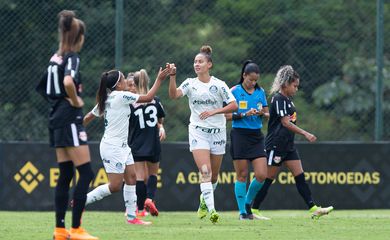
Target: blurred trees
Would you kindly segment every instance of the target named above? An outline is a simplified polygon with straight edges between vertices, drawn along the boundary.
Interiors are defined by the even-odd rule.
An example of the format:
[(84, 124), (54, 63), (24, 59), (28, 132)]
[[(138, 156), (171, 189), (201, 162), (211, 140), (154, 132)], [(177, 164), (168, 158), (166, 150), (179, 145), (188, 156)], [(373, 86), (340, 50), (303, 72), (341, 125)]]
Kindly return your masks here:
[[(301, 74), (301, 92), (296, 99), (303, 126), (317, 134), (320, 140), (373, 140), (373, 127), (375, 68), (375, 32), (376, 6), (374, 1), (342, 1), (332, 0), (319, 2), (314, 0), (294, 1), (239, 0), (201, 0), (187, 1), (171, 0), (139, 1), (124, 1), (124, 38), (122, 70), (126, 72), (145, 68), (153, 81), (159, 68), (167, 62), (175, 62), (178, 68), (178, 85), (187, 77), (193, 77), (193, 59), (202, 44), (210, 44), (214, 50), (212, 74), (233, 86), (239, 78), (242, 63), (249, 58), (259, 64), (264, 80), (261, 84), (267, 91), (279, 66), (290, 64)], [(34, 91), (34, 86), (42, 74), (50, 57), (57, 49), (57, 13), (63, 9), (74, 9), (87, 26), (86, 42), (81, 53), (81, 69), (84, 86), (85, 112), (92, 108), (101, 73), (115, 67), (115, 1), (65, 1), (61, 0), (27, 1), (2, 0), (0, 4), (0, 20), (4, 25), (1, 32), (0, 69), (0, 140), (47, 140), (46, 120), (47, 106)], [(169, 141), (186, 141), (189, 113), (187, 100), (171, 101), (167, 95), (167, 84), (158, 92), (167, 112), (166, 125)], [(91, 140), (99, 140), (102, 133), (101, 123), (97, 121), (87, 130)], [(385, 45), (385, 58), (389, 58), (389, 45)], [(390, 117), (389, 107), (385, 104), (385, 117)], [(389, 88), (389, 76), (385, 76), (385, 88)], [(389, 3), (385, 3), (385, 17), (389, 12)], [(389, 34), (390, 26), (385, 24), (385, 33)], [(384, 138), (390, 140), (390, 132), (386, 131)]]

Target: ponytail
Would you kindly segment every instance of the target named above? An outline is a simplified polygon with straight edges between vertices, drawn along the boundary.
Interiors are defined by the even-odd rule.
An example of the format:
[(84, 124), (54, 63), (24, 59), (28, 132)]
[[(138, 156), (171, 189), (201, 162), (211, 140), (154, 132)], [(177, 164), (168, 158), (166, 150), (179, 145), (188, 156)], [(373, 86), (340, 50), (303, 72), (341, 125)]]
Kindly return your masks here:
[(104, 113), (105, 107), (105, 103), (107, 99), (107, 94), (108, 94), (107, 90), (107, 86), (108, 72), (104, 72), (101, 77), (99, 88), (96, 95), (96, 101), (98, 105), (99, 113), (99, 115)]
[(105, 72), (102, 74), (100, 82), (99, 88), (96, 95), (96, 101), (98, 105), (99, 113), (99, 114), (103, 114), (105, 109), (105, 103), (108, 97), (108, 94), (112, 91), (114, 91), (117, 85), (123, 77), (123, 74), (118, 70), (110, 70), (112, 71)]
[[(239, 84), (242, 84), (244, 80), (244, 74), (248, 74), (253, 73), (260, 74), (259, 66), (257, 64), (250, 60), (246, 60), (243, 65), (241, 72), (241, 74)], [(255, 88), (259, 88), (258, 84), (256, 82)]]
[(143, 95), (147, 94), (149, 90), (149, 85), (150, 79), (145, 69), (141, 69), (141, 70), (135, 73), (134, 76), (134, 82), (137, 88), (137, 93)]

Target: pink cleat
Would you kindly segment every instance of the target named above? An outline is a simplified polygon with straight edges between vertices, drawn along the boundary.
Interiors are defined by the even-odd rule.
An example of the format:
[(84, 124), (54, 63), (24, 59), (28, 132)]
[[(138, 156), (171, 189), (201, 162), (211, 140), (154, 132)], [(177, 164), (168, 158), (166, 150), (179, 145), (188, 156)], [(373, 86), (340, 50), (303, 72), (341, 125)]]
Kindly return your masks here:
[(159, 213), (157, 208), (156, 207), (154, 202), (149, 198), (148, 197), (145, 201), (144, 205), (146, 210), (149, 211), (152, 216), (158, 216)]
[(151, 222), (140, 220), (139, 218), (135, 218), (131, 220), (129, 218), (127, 221), (128, 224), (139, 225), (150, 225), (153, 223)]

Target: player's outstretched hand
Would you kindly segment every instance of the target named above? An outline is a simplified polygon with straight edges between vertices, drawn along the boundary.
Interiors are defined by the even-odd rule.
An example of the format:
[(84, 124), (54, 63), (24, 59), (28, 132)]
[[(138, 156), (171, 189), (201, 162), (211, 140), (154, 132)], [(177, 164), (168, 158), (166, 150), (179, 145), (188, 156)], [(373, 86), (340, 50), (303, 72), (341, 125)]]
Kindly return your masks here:
[(162, 81), (166, 78), (169, 73), (169, 68), (167, 68), (167, 67), (163, 69), (160, 67), (157, 78), (156, 80), (161, 81)]

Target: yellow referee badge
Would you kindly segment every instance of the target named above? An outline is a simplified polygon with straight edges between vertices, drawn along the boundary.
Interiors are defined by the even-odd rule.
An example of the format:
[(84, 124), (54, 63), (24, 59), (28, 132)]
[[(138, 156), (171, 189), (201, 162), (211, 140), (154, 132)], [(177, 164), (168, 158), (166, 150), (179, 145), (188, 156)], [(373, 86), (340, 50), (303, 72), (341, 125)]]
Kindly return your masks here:
[(239, 109), (247, 109), (248, 107), (248, 102), (246, 101), (239, 101)]

